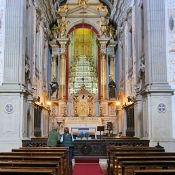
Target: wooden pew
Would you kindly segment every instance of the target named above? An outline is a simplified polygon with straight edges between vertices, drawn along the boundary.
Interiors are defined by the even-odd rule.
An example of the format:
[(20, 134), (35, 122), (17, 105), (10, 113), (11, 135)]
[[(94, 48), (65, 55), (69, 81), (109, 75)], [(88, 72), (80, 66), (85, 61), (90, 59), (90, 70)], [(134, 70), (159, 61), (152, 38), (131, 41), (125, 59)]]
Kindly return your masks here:
[(135, 171), (134, 171), (133, 175), (156, 175), (154, 174), (163, 175), (171, 175), (169, 174), (174, 175), (175, 174), (175, 170), (137, 170)]
[(47, 164), (49, 162), (57, 163), (57, 164), (59, 168), (59, 175), (64, 175), (65, 173), (63, 168), (64, 164), (63, 157), (61, 156), (44, 156), (46, 155), (40, 156), (16, 156), (4, 155), (0, 155), (0, 161), (21, 161), (36, 162), (42, 162)]
[(126, 153), (133, 152), (165, 152), (165, 149), (164, 148), (150, 147), (120, 147), (114, 146), (111, 146), (107, 147), (107, 169), (108, 175), (112, 174), (111, 173), (110, 170), (111, 172), (111, 163), (113, 163), (113, 161), (112, 161), (114, 153), (117, 152), (119, 153), (120, 151), (121, 153), (128, 152)]
[(60, 175), (59, 172), (59, 168), (61, 167), (58, 167), (58, 163), (48, 162), (47, 163), (43, 162), (40, 162), (36, 161), (38, 162), (28, 161), (20, 161), (16, 162), (14, 161), (10, 161), (6, 162), (0, 161), (0, 169), (35, 169), (33, 168), (37, 169), (41, 170), (39, 169), (53, 170), (55, 171), (55, 175)]
[(41, 170), (37, 169), (0, 169), (0, 174), (3, 175), (14, 175), (12, 174), (17, 175), (25, 175), (23, 174), (28, 175), (40, 175), (38, 174), (42, 175), (40, 174), (47, 175), (55, 175), (55, 174), (54, 170), (40, 169)]
[[(122, 167), (122, 175), (124, 175), (124, 172), (123, 171), (125, 167), (123, 164), (124, 162), (128, 162), (126, 163), (130, 162), (132, 164), (131, 162), (134, 162), (134, 160), (136, 164), (136, 162), (149, 161), (149, 162), (156, 161), (161, 161), (165, 163), (165, 162), (170, 161), (174, 161), (173, 163), (175, 163), (175, 157), (175, 156), (153, 156), (149, 155), (151, 156), (121, 156), (115, 157), (116, 163), (113, 168), (113, 170), (114, 174), (118, 174), (119, 172), (119, 167)], [(136, 165), (134, 166), (140, 166), (138, 165), (134, 164)], [(127, 166), (129, 166), (128, 164)]]
[[(51, 156), (58, 156), (63, 158), (64, 160), (64, 152), (0, 152), (0, 155), (9, 156), (46, 156), (44, 157)], [(63, 170), (61, 171), (67, 171), (66, 168), (67, 168), (65, 164), (66, 162), (63, 160), (64, 161), (60, 162), (60, 168), (59, 166), (60, 171)], [(65, 172), (66, 175), (67, 172)]]
[(12, 152), (52, 152), (51, 154), (53, 153), (54, 155), (58, 155), (60, 151), (61, 153), (64, 152), (64, 162), (65, 168), (64, 168), (66, 172), (67, 173), (68, 173), (69, 167), (69, 147), (40, 147), (42, 148), (36, 147), (22, 147), (18, 149), (12, 149)]

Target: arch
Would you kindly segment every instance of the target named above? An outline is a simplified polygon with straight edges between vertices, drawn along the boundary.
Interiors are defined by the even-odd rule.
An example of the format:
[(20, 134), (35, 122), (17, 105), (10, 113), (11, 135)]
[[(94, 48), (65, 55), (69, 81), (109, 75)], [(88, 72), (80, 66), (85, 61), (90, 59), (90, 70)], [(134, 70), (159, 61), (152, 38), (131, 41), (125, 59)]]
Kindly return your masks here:
[[(75, 25), (71, 28), (69, 30), (67, 34), (67, 38), (69, 38), (69, 35), (75, 30), (79, 28), (86, 28), (91, 30), (96, 34), (99, 39), (100, 36), (98, 30), (93, 26), (89, 24), (85, 23), (78, 23), (79, 24)], [(66, 53), (67, 51), (66, 56), (66, 99), (68, 99), (68, 78), (69, 74), (68, 76), (69, 68), (69, 62), (68, 49), (66, 49)], [(100, 76), (101, 69), (100, 71), (100, 66), (98, 68), (98, 99), (100, 99), (101, 94), (101, 90), (100, 86), (101, 87), (100, 77), (101, 75)], [(98, 65), (100, 65), (100, 52), (100, 48), (98, 48)], [(82, 20), (80, 21), (82, 22)]]
[[(69, 37), (70, 33), (74, 31), (75, 29), (82, 28), (83, 27), (91, 30), (96, 34), (99, 39), (100, 36), (98, 28), (100, 27), (95, 24), (89, 21), (85, 20), (84, 24), (83, 22), (82, 24), (82, 20), (78, 20), (80, 21), (75, 22), (71, 25), (68, 27), (67, 37)], [(95, 25), (92, 25), (93, 24)]]

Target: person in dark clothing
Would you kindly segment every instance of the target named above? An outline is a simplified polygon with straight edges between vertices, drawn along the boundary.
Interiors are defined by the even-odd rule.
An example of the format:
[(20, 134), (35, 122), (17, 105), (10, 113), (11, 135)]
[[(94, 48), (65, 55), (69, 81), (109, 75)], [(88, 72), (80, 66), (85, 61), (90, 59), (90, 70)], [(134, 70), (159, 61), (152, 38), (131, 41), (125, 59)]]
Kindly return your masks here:
[(52, 147), (56, 147), (58, 142), (60, 141), (60, 135), (58, 131), (57, 132), (58, 126), (54, 126), (54, 129), (50, 131), (48, 135), (47, 146)]
[(72, 164), (72, 159), (73, 151), (74, 143), (73, 145), (74, 139), (71, 133), (69, 133), (69, 128), (67, 127), (64, 128), (64, 133), (61, 137), (60, 142), (61, 142), (63, 147), (69, 147), (69, 165), (71, 168)]

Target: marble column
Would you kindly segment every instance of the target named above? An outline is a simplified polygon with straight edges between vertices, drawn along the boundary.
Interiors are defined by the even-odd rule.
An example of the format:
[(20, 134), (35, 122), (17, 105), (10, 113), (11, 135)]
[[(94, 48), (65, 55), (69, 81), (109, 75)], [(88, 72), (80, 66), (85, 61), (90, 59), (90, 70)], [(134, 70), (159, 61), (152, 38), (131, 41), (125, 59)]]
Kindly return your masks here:
[(56, 81), (57, 74), (56, 70), (58, 69), (56, 69), (57, 63), (57, 59), (58, 55), (52, 55), (52, 81), (56, 80), (54, 81)]
[(26, 129), (22, 128), (24, 123), (26, 127), (26, 119), (24, 115), (26, 111), (24, 108), (24, 104), (26, 101), (25, 93), (26, 91), (24, 86), (25, 82), (24, 71), (25, 73), (25, 40), (24, 38), (26, 30), (26, 1), (22, 0), (14, 1), (10, 0), (1, 1), (1, 10), (3, 6), (3, 11), (1, 11), (1, 16), (3, 16), (3, 20), (1, 26), (3, 30), (3, 40), (0, 39), (4, 43), (1, 43), (5, 49), (0, 51), (2, 51), (3, 66), (1, 70), (3, 69), (3, 74), (0, 75), (1, 76), (0, 89), (0, 109), (1, 107), (0, 114), (0, 129), (1, 127), (0, 136), (0, 151), (11, 151), (11, 148), (20, 147), (22, 146), (22, 141), (23, 137), (26, 137)]
[(66, 81), (66, 54), (67, 53), (64, 52), (60, 53), (60, 99), (63, 100), (64, 100), (66, 93), (65, 95)]
[(107, 87), (106, 82), (106, 75), (107, 77), (106, 72), (106, 65), (107, 67), (106, 62), (106, 53), (105, 52), (101, 52), (101, 91), (102, 99), (106, 99), (106, 91)]
[(110, 70), (109, 74), (113, 76), (112, 77), (114, 80), (115, 82), (115, 59), (114, 61), (115, 55), (115, 50), (114, 49), (117, 44), (117, 41), (111, 40), (110, 39), (109, 45), (108, 43), (107, 50), (108, 56), (110, 60)]
[(98, 39), (99, 44), (101, 48), (101, 54), (100, 52), (101, 62), (101, 66), (100, 64), (101, 69), (100, 73), (101, 77), (100, 75), (101, 81), (101, 95), (103, 100), (105, 100), (107, 97), (107, 66), (106, 59), (107, 55), (106, 51), (107, 49), (107, 45), (109, 41), (109, 38), (102, 38)]
[(142, 138), (143, 136), (143, 114), (142, 107), (143, 103), (142, 100), (143, 100), (141, 95), (138, 95), (136, 99), (136, 102), (134, 104), (134, 119), (135, 133), (135, 137)]
[[(61, 51), (60, 54), (60, 65), (59, 70), (60, 68), (60, 91), (59, 89), (60, 96), (60, 100), (63, 100), (64, 101), (66, 97), (66, 83), (68, 83), (66, 79), (66, 77), (69, 73), (68, 71), (70, 70), (66, 70), (66, 64), (68, 64), (68, 60), (67, 62), (68, 58), (65, 56), (68, 56), (66, 52), (67, 51), (66, 47), (67, 49), (68, 40), (70, 39), (66, 38), (58, 38), (57, 40), (61, 46), (60, 51)], [(67, 86), (68, 88), (68, 85)]]
[[(156, 145), (158, 141), (159, 143), (170, 151), (174, 150), (169, 148), (169, 145), (174, 145), (174, 143), (168, 144), (174, 141), (173, 135), (172, 130), (173, 132), (172, 117), (172, 97), (174, 90), (169, 86), (167, 78), (167, 71), (166, 48), (166, 32), (165, 28), (166, 24), (165, 15), (165, 0), (159, 0), (151, 1), (153, 0), (148, 0), (143, 2), (144, 16), (144, 35), (145, 41), (144, 45), (145, 55), (145, 82), (143, 104), (143, 110), (144, 122), (148, 124), (144, 128), (144, 136), (150, 138), (150, 146)], [(157, 23), (158, 25), (153, 25)]]
[(114, 80), (114, 55), (109, 54), (111, 55), (109, 55), (110, 63), (110, 74)]

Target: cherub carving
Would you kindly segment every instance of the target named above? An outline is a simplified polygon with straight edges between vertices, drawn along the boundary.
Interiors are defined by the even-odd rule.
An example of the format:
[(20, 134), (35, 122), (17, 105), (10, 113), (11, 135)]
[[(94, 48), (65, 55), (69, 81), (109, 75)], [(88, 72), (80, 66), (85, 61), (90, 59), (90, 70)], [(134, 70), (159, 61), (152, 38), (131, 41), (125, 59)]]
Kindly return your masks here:
[(59, 24), (60, 35), (63, 36), (67, 35), (66, 34), (66, 23), (64, 19), (62, 19), (62, 20)]
[(106, 36), (107, 28), (107, 23), (104, 17), (101, 18), (100, 26), (101, 32), (101, 36)]
[(51, 30), (53, 39), (57, 39), (57, 35), (59, 27), (54, 24), (54, 25)]
[(69, 9), (68, 4), (68, 2), (65, 2), (67, 3), (63, 6), (60, 6), (58, 9), (58, 13), (62, 13), (66, 12), (67, 13)]
[(112, 39), (114, 38), (114, 32), (115, 30), (113, 26), (112, 25), (108, 26), (108, 28), (109, 38)]
[(97, 7), (96, 10), (97, 12), (101, 12), (99, 11), (103, 12), (108, 13), (108, 11), (107, 7), (103, 5), (103, 4), (99, 2)]

